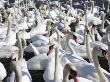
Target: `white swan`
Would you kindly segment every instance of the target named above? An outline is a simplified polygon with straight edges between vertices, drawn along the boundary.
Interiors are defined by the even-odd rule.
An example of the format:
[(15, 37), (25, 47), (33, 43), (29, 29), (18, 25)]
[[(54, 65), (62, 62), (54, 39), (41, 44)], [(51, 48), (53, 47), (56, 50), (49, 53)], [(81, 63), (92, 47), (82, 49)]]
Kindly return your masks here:
[(0, 61), (0, 81), (2, 81), (6, 76), (7, 75), (6, 70), (2, 63)]
[(107, 27), (106, 32), (106, 41), (108, 46), (108, 50), (107, 55), (108, 53), (108, 59), (109, 71), (110, 69), (110, 33), (109, 35), (110, 31), (110, 27)]
[[(10, 76), (11, 77), (7, 78), (7, 81), (10, 82), (16, 82), (14, 81), (19, 82), (24, 82), (24, 81), (28, 82), (32, 82), (31, 76), (27, 68), (27, 64), (25, 59), (23, 59), (23, 56), (22, 45), (20, 41), (21, 41), (21, 35), (20, 37), (19, 33), (17, 33), (17, 37), (19, 45), (19, 55), (17, 54), (13, 54), (12, 57), (13, 60), (12, 61), (13, 71)], [(14, 60), (15, 60), (15, 61), (14, 62)]]
[(9, 58), (14, 54), (16, 53), (17, 54), (19, 49), (17, 48), (19, 47), (11, 46), (0, 46), (0, 58)]
[[(77, 70), (75, 66), (73, 66), (75, 65), (71, 63), (67, 63), (64, 68), (63, 71), (63, 82), (94, 82), (92, 81), (82, 77), (78, 77)], [(70, 74), (71, 74), (72, 78), (72, 79), (69, 80), (68, 78)], [(73, 73), (71, 73), (71, 72), (72, 72)]]
[(45, 69), (48, 62), (48, 58), (47, 54), (43, 53), (45, 54), (40, 54), (36, 56), (33, 57), (27, 61), (27, 65), (29, 70), (44, 70)]
[[(2, 39), (0, 42), (0, 45), (15, 45), (16, 41), (16, 33), (12, 31), (11, 30), (11, 26), (10, 17), (11, 13), (8, 18), (8, 26), (7, 31), (2, 32), (0, 36)], [(5, 37), (3, 36), (6, 35)]]
[[(44, 79), (46, 82), (68, 82), (68, 81), (65, 81), (66, 78), (68, 79), (68, 76), (67, 73), (69, 73), (68, 71), (70, 70), (67, 71), (65, 70), (63, 71), (63, 73), (62, 73), (63, 68), (65, 69), (68, 69), (68, 68), (64, 68), (66, 63), (67, 64), (67, 63), (71, 63), (68, 60), (60, 61), (60, 60), (57, 60), (57, 62), (60, 62), (57, 64), (57, 68), (56, 69), (57, 69), (57, 71), (60, 71), (60, 72), (57, 72), (57, 76), (55, 80), (55, 74), (54, 74), (54, 71), (55, 71), (55, 61), (56, 61), (56, 59), (55, 59), (55, 55), (58, 55), (59, 50), (58, 51), (57, 50), (54, 51), (54, 50), (49, 54), (48, 63), (46, 69), (45, 69), (44, 75), (43, 75)], [(78, 77), (78, 80), (80, 80), (78, 82), (82, 82), (82, 80), (86, 82), (92, 82), (93, 81), (87, 80), (88, 79), (82, 78), (82, 77)], [(58, 44), (55, 44), (53, 47), (54, 48), (58, 47)], [(64, 72), (64, 78), (62, 78)], [(74, 81), (74, 82), (77, 82), (77, 81)], [(71, 82), (70, 80), (69, 82)], [(55, 53), (57, 53), (55, 54)], [(81, 80), (81, 79), (83, 79)], [(59, 54), (60, 55), (60, 54)], [(63, 64), (63, 65), (62, 65)], [(64, 66), (64, 67), (63, 66)]]
[[(96, 64), (97, 63), (97, 65), (102, 69), (98, 69), (103, 72), (106, 77), (107, 77), (108, 79), (110, 74), (106, 71), (100, 67), (99, 63), (96, 62), (94, 62), (95, 64), (94, 66), (92, 63), (87, 63), (85, 60), (78, 56), (74, 54), (72, 55), (73, 54), (68, 54), (63, 57), (66, 57), (69, 61), (70, 59), (70, 62), (74, 63), (77, 69), (77, 71), (79, 75), (80, 76), (91, 80), (95, 82), (99, 82), (99, 78), (105, 79), (103, 78), (105, 77), (100, 77), (101, 74), (97, 74), (96, 69), (98, 68), (96, 67), (95, 69)], [(94, 58), (94, 56), (97, 57), (97, 56), (95, 53), (96, 53), (99, 55), (101, 54), (101, 50), (99, 49), (99, 51), (96, 50), (96, 52), (95, 49), (93, 49), (93, 52), (95, 52), (94, 55), (93, 53), (93, 58), (96, 59), (98, 58)], [(99, 48), (102, 48), (105, 50), (107, 48), (103, 48), (103, 46), (99, 45), (97, 45), (101, 47)], [(106, 82), (105, 80), (104, 82)]]
[[(44, 79), (47, 82), (55, 81), (55, 82), (61, 82), (63, 73), (62, 71), (63, 69), (60, 62), (60, 59), (59, 59), (59, 50), (58, 47), (56, 46), (57, 44), (55, 44), (55, 46), (53, 46), (54, 47), (54, 50), (51, 52), (51, 54), (50, 53), (48, 58), (48, 63), (46, 67), (45, 72), (44, 72), (43, 77), (44, 77)], [(57, 34), (57, 40), (59, 44), (59, 38), (60, 38), (60, 36), (57, 28), (53, 28)], [(57, 48), (56, 47), (57, 47)], [(55, 48), (56, 48), (56, 49)]]

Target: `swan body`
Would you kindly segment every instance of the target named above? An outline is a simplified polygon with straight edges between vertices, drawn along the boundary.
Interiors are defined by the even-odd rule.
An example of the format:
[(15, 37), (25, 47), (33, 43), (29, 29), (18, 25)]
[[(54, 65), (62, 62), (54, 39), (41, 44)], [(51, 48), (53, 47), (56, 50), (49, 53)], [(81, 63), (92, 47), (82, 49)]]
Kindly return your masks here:
[(24, 21), (23, 22), (17, 25), (16, 28), (19, 30), (28, 29), (27, 23), (28, 22)]
[[(27, 64), (25, 60), (26, 59), (23, 59), (21, 65), (21, 69), (22, 77), (21, 75), (22, 79), (22, 82), (26, 81), (27, 82), (32, 82), (31, 76), (27, 68)], [(15, 82), (15, 78), (16, 80), (15, 76), (15, 72), (13, 71), (10, 76), (7, 80), (9, 82)]]
[(30, 59), (27, 61), (27, 65), (29, 70), (44, 70), (46, 67), (48, 61), (48, 57), (47, 54), (41, 54), (36, 56), (35, 56)]
[(0, 46), (0, 58), (7, 58), (11, 57), (14, 53), (18, 53), (18, 48), (14, 46)]
[(20, 32), (20, 33), (22, 36), (22, 38), (27, 39), (31, 39), (30, 33), (27, 32), (23, 30), (23, 31)]
[(31, 29), (30, 33), (32, 38), (34, 36), (37, 34), (43, 34), (47, 33), (46, 30), (46, 25), (47, 21), (42, 21), (44, 22), (38, 22), (38, 23), (37, 27)]
[[(79, 82), (94, 82), (91, 80), (89, 80), (85, 78), (81, 77), (77, 77), (78, 81)], [(75, 82), (72, 78), (69, 82)]]
[(16, 39), (16, 35), (12, 30), (9, 35), (4, 38), (1, 42), (2, 42), (6, 45), (15, 45), (15, 44), (17, 40)]
[[(99, 82), (99, 78), (97, 73), (96, 70), (96, 69), (93, 63), (89, 63), (85, 61), (85, 60), (78, 56), (74, 54), (72, 55), (73, 54), (70, 55), (69, 53), (68, 55), (64, 55), (64, 57), (65, 57), (72, 63), (74, 63), (76, 68), (77, 68), (77, 73), (78, 71), (79, 76), (89, 79), (95, 82)], [(110, 74), (106, 71), (104, 69), (102, 70), (101, 70), (108, 79)], [(103, 46), (102, 45), (102, 47), (103, 47)], [(102, 69), (102, 68), (101, 67), (101, 69)], [(82, 72), (82, 70), (83, 70), (83, 71)]]
[(0, 61), (0, 81), (4, 79), (6, 76), (7, 75), (6, 70), (2, 63)]
[[(24, 51), (29, 52), (33, 52), (33, 50), (32, 46), (33, 46), (37, 49), (36, 52), (37, 50), (40, 54), (44, 53), (47, 53), (48, 51), (49, 45), (39, 46), (37, 48), (36, 44), (37, 45), (35, 42), (31, 44), (26, 47)], [(38, 45), (40, 45), (39, 43)], [(38, 40), (38, 42), (39, 42), (39, 41)], [(34, 45), (34, 43), (35, 43), (35, 44)]]
[[(50, 82), (53, 81), (54, 82), (54, 78), (55, 64), (55, 55), (54, 54), (56, 53), (52, 52), (48, 57), (48, 62), (46, 66), (45, 73), (44, 71), (43, 77), (46, 82)], [(62, 69), (63, 70), (62, 64), (61, 66), (60, 62), (58, 65), (59, 71), (59, 76), (58, 74), (59, 79), (58, 77), (59, 81), (62, 81), (63, 77), (62, 78), (63, 73)]]
[(31, 40), (33, 42), (38, 40), (42, 40), (46, 42), (47, 43), (49, 43), (49, 39), (46, 37), (42, 35), (36, 35), (32, 37)]

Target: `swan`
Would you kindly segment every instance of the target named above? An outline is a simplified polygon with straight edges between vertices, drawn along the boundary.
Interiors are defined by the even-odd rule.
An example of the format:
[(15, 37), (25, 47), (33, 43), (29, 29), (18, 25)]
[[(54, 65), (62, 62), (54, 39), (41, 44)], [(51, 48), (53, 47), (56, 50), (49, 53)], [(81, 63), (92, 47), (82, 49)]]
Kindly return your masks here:
[[(41, 53), (38, 54), (38, 52), (37, 55), (27, 61), (28, 67), (30, 70), (43, 70), (45, 68), (48, 61), (48, 59), (47, 52), (43, 53), (45, 52)], [(32, 39), (34, 40), (37, 40), (38, 45), (37, 43), (36, 45), (36, 42), (37, 41), (33, 41), (35, 42), (35, 44), (30, 45), (33, 47), (34, 52), (37, 52), (35, 50), (38, 49), (38, 51), (42, 52), (40, 51), (44, 50), (44, 46), (45, 46), (49, 43), (47, 43), (43, 40), (47, 40), (47, 38), (43, 36), (40, 35)], [(39, 50), (38, 47), (42, 47), (40, 48), (43, 50)], [(49, 48), (50, 47), (46, 48), (49, 49)], [(36, 47), (34, 46), (38, 46)], [(43, 38), (42, 39), (42, 37), (43, 37)], [(41, 41), (41, 42), (40, 43), (40, 41)], [(42, 42), (43, 42), (43, 43), (42, 44)], [(49, 46), (49, 45), (48, 44), (48, 46)], [(48, 49), (48, 51), (49, 51), (49, 50)]]
[(3, 64), (0, 62), (0, 81), (2, 81), (6, 76), (7, 75), (6, 70)]
[(20, 31), (20, 35), (21, 34), (23, 38), (27, 39), (31, 39), (30, 33), (27, 32), (23, 29), (24, 30)]
[[(42, 45), (43, 43), (42, 44), (43, 40), (42, 42), (38, 42), (42, 40), (40, 40), (33, 42), (33, 43), (28, 45), (25, 49), (24, 51), (29, 52), (33, 52), (32, 46), (34, 46), (40, 54), (45, 53), (49, 52), (48, 51), (49, 45), (47, 43), (46, 45)], [(41, 45), (39, 44), (38, 43), (41, 43)], [(38, 44), (39, 46), (36, 45)]]
[[(67, 54), (66, 52), (67, 55), (64, 55), (64, 57), (65, 57), (72, 63), (74, 63), (77, 69), (77, 71), (79, 75), (80, 76), (91, 80), (95, 82), (100, 82), (99, 79), (100, 77), (101, 80), (105, 78), (103, 77), (99, 76), (102, 75), (98, 73), (97, 75), (97, 71), (96, 68), (97, 70), (96, 64), (94, 66), (93, 63), (88, 63), (83, 59), (80, 57), (74, 54), (72, 55), (73, 54)], [(100, 67), (99, 63), (95, 62), (94, 63), (97, 63), (100, 68), (99, 70), (98, 68), (99, 73), (101, 70), (104, 74), (104, 76), (105, 74), (108, 79), (110, 74), (106, 71)], [(92, 52), (95, 52), (93, 55), (93, 58), (94, 58), (93, 61), (94, 61), (95, 58), (94, 57), (94, 56), (98, 57), (97, 56), (95, 53), (97, 52), (98, 56), (99, 55), (101, 54), (101, 50), (97, 51), (96, 48), (97, 47), (94, 47)], [(95, 46), (100, 46), (100, 50), (101, 48), (105, 50), (108, 48), (105, 47), (104, 49), (103, 46), (99, 45), (97, 45)], [(64, 51), (63, 50), (63, 53), (66, 53)], [(107, 81), (102, 81), (105, 82)]]
[[(63, 73), (62, 73), (63, 67), (62, 64), (60, 63), (60, 60), (57, 60), (57, 66), (59, 66), (56, 69), (59, 70), (60, 72), (57, 72), (57, 75), (55, 80), (55, 76), (56, 74), (54, 74), (54, 71), (55, 71), (55, 62), (56, 60), (55, 60), (55, 55), (57, 54), (58, 56), (59, 50), (57, 51), (57, 50), (54, 50), (49, 54), (48, 63), (46, 67), (45, 72), (44, 72), (43, 77), (44, 77), (44, 79), (46, 82), (62, 82), (62, 79), (64, 80), (64, 82), (67, 82), (65, 80), (66, 77), (64, 79), (62, 78), (63, 75), (62, 75)], [(67, 61), (62, 61), (63, 64), (64, 64), (64, 67), (65, 67), (65, 64), (66, 64), (70, 61), (67, 60)], [(58, 44), (57, 43), (53, 46), (53, 49), (55, 49), (56, 47), (58, 47)], [(89, 82), (90, 81), (83, 78), (84, 80)], [(60, 59), (59, 57), (58, 59)], [(65, 70), (64, 72), (66, 72)], [(92, 82), (91, 80), (90, 82)], [(55, 53), (57, 53), (55, 54)], [(67, 75), (65, 74), (65, 75)], [(79, 81), (79, 82), (81, 82)], [(59, 62), (59, 63), (58, 62)], [(79, 78), (80, 79), (80, 78)], [(76, 81), (75, 81), (76, 82)]]
[(46, 37), (42, 35), (36, 35), (32, 37), (31, 40), (32, 43), (27, 46), (24, 50), (26, 52), (33, 52), (32, 45), (34, 48), (35, 46), (37, 50), (40, 54), (45, 53), (49, 50), (48, 49), (49, 45), (48, 46), (49, 42), (49, 39)]
[(36, 35), (32, 37), (31, 36), (31, 41), (34, 42), (38, 40), (42, 40), (45, 41), (45, 44), (49, 43), (49, 39), (46, 37), (42, 35)]
[[(63, 82), (94, 82), (92, 81), (82, 77), (78, 77), (77, 72), (77, 70), (75, 66), (73, 66), (75, 65), (71, 63), (67, 63), (64, 68), (63, 71)], [(70, 74), (71, 74), (73, 80), (68, 80), (68, 78)], [(72, 72), (73, 73), (71, 73), (71, 72)]]
[[(51, 53), (50, 53), (48, 57), (48, 61), (45, 71), (43, 75), (44, 80), (47, 82), (55, 81), (56, 82), (61, 82), (63, 72), (62, 71), (63, 69), (60, 62), (59, 55), (59, 51), (58, 46), (56, 49), (57, 44), (57, 42), (53, 47), (54, 51), (53, 49)], [(58, 29), (54, 27), (55, 28), (51, 28), (54, 29), (54, 30), (57, 34), (57, 40), (59, 44), (60, 42), (59, 43), (60, 38), (59, 40), (60, 36), (59, 35)]]
[[(68, 60), (70, 60), (70, 62), (75, 63), (76, 67), (78, 68), (78, 72), (80, 76), (84, 77), (84, 78), (87, 78), (87, 79), (93, 80), (93, 81), (98, 82), (98, 76), (96, 72), (95, 67), (94, 66), (93, 63), (88, 63), (83, 59), (82, 58), (76, 55), (75, 55), (75, 53), (74, 53), (73, 49), (71, 48), (70, 44), (66, 45), (69, 46), (69, 48), (71, 48), (70, 51), (71, 51), (71, 53), (73, 53), (73, 55), (71, 55), (66, 53), (67, 55), (66, 55), (66, 58), (68, 58)], [(95, 42), (95, 43), (91, 44), (94, 49), (95, 46), (97, 46), (97, 45), (100, 46), (103, 50), (106, 50), (108, 47), (100, 42)], [(103, 72), (108, 74), (109, 77), (109, 73), (106, 72), (103, 68)], [(60, 49), (62, 54), (63, 53), (64, 54), (65, 52)], [(83, 76), (83, 75), (87, 75), (87, 76)], [(103, 57), (106, 57), (103, 55)], [(87, 71), (84, 73), (84, 71)], [(88, 71), (89, 73), (87, 73)], [(87, 74), (85, 74), (86, 72)], [(65, 42), (68, 43), (68, 42)], [(91, 69), (91, 72), (90, 72)], [(74, 58), (74, 57), (76, 57)], [(82, 70), (84, 70), (82, 71)], [(94, 44), (94, 45), (93, 44)], [(96, 51), (95, 51), (96, 52)], [(99, 53), (99, 52), (98, 52)], [(101, 52), (100, 53), (101, 53)], [(65, 56), (64, 56), (65, 57)], [(79, 61), (79, 62), (78, 62)], [(89, 70), (89, 71), (88, 70)], [(88, 75), (87, 74), (88, 74)], [(106, 74), (105, 74), (106, 75)], [(89, 76), (88, 76), (89, 75)]]
[(48, 62), (48, 58), (47, 54), (43, 53), (44, 54), (39, 54), (33, 57), (27, 61), (27, 66), (29, 70), (44, 70), (45, 69)]
[[(9, 14), (8, 21), (8, 27), (5, 35), (6, 35), (4, 38), (3, 36), (3, 38), (0, 43), (2, 44), (0, 45), (15, 45), (16, 41), (16, 36), (15, 35), (16, 33), (12, 31), (11, 30), (11, 24), (10, 20), (10, 16)], [(2, 34), (1, 32), (1, 37), (3, 35), (4, 36), (4, 33)]]
[(102, 22), (100, 31), (103, 33), (105, 33), (104, 25), (105, 23), (105, 15), (106, 15), (104, 11), (101, 11)]
[(26, 21), (25, 20), (25, 16), (24, 19), (23, 18), (22, 23), (16, 25), (16, 29), (18, 30), (29, 29)]
[[(13, 71), (10, 76), (11, 77), (7, 78), (7, 82), (24, 82), (24, 81), (28, 82), (32, 82), (32, 81), (31, 77), (27, 68), (26, 61), (24, 59), (21, 61), (17, 60), (16, 61), (12, 61)], [(16, 81), (15, 79), (16, 77)], [(22, 65), (21, 63), (22, 62)]]
[[(29, 70), (44, 70), (46, 66), (48, 59), (48, 57), (46, 52), (44, 53), (44, 46), (45, 46), (49, 43), (45, 43), (47, 42), (43, 40), (47, 40), (47, 38), (40, 35), (38, 36), (34, 36), (36, 37), (31, 39), (35, 42), (29, 44), (29, 45), (25, 50), (26, 52), (30, 52), (28, 51), (33, 52), (34, 52), (34, 55), (36, 55), (27, 61), (27, 65)], [(38, 48), (39, 47), (41, 47), (42, 50), (38, 50)], [(48, 52), (48, 47), (46, 47), (47, 49)], [(38, 40), (36, 41), (33, 40)], [(39, 46), (37, 47), (35, 46)], [(40, 53), (41, 51), (42, 53)], [(40, 36), (41, 36), (41, 37), (40, 38)], [(39, 53), (39, 51), (40, 51), (40, 52)], [(42, 51), (43, 51), (43, 52), (42, 52)]]
[[(99, 64), (98, 60), (97, 55), (95, 55), (93, 54), (97, 54), (95, 53), (98, 52), (98, 49), (99, 50), (99, 53), (100, 51), (101, 53), (100, 47), (101, 46), (97, 46), (93, 48), (93, 50), (92, 54), (94, 55), (93, 58), (94, 64), (94, 65), (99, 76), (99, 78), (100, 82), (109, 82), (110, 80), (108, 77), (110, 77), (110, 74), (108, 73), (109, 74), (107, 78), (106, 74), (105, 76)], [(102, 53), (102, 54), (103, 54), (104, 53)]]
[(110, 71), (110, 36), (109, 38), (110, 34), (109, 36), (110, 28), (110, 27), (107, 27), (106, 32), (106, 39), (108, 47), (108, 53), (107, 51), (108, 57), (108, 61), (109, 69)]
[[(65, 37), (61, 39), (61, 43), (62, 49), (64, 49), (66, 52), (71, 53), (71, 51), (68, 46), (69, 45), (73, 48), (71, 49), (75, 49), (74, 50), (77, 54), (79, 56), (84, 58), (88, 58), (86, 51), (86, 46), (84, 45), (80, 45), (75, 42), (73, 38), (75, 35), (73, 32), (71, 32), (67, 34), (66, 37)], [(97, 45), (101, 45), (106, 47), (107, 49), (107, 46), (106, 45), (101, 43), (102, 42), (96, 41), (95, 42), (91, 42), (90, 45), (90, 53), (91, 53), (93, 48)], [(66, 39), (65, 40), (65, 38), (66, 38)], [(68, 44), (65, 44), (66, 43)]]
[[(7, 82), (16, 82), (14, 81), (19, 82), (24, 82), (24, 81), (28, 82), (32, 82), (31, 76), (27, 68), (27, 64), (25, 59), (23, 57), (22, 45), (21, 42), (22, 44), (21, 39), (21, 35), (20, 37), (19, 33), (17, 33), (17, 37), (18, 43), (19, 47), (18, 45), (19, 49), (19, 55), (17, 54), (13, 54), (12, 57), (12, 66), (13, 70), (9, 78), (7, 78)], [(15, 78), (16, 78), (16, 79), (15, 80)]]
[(15, 52), (17, 54), (19, 49), (17, 48), (19, 47), (11, 46), (0, 46), (0, 58), (10, 58)]
[[(37, 22), (38, 25), (36, 26), (38, 27), (32, 28), (30, 32), (31, 36), (32, 37), (37, 34), (46, 34), (47, 32), (46, 33), (46, 28), (47, 20), (42, 20), (42, 22), (38, 19), (39, 18), (41, 17), (38, 17), (37, 19), (38, 24)], [(41, 29), (41, 27), (42, 27), (42, 28)]]

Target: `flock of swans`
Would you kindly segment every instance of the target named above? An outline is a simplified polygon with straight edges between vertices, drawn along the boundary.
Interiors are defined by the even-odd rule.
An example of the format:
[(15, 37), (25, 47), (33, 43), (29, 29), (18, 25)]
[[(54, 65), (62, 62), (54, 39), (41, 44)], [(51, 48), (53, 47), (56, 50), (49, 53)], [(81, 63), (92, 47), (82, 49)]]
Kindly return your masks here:
[[(0, 62), (0, 82), (32, 82), (32, 78), (30, 73), (29, 70), (44, 70), (43, 77), (43, 79), (47, 82), (110, 82), (110, 73), (101, 67), (100, 62), (99, 64), (98, 57), (99, 57), (103, 58), (108, 61), (109, 71), (110, 69), (110, 35), (109, 4), (109, 0), (108, 1), (108, 3), (106, 7), (104, 6), (104, 2), (103, 0), (102, 7), (97, 6), (94, 1), (90, 0), (78, 2), (74, 2), (74, 0), (69, 0), (65, 1), (65, 3), (60, 2), (60, 0), (57, 1), (43, 0), (36, 1), (32, 0), (15, 0), (15, 2), (10, 4), (10, 0), (0, 0), (0, 59), (3, 59), (10, 58), (11, 61), (9, 66), (10, 70), (6, 70), (6, 68), (2, 62)], [(74, 8), (73, 4), (74, 5), (81, 5), (84, 7), (80, 9), (78, 8)], [(27, 60), (27, 54), (26, 55), (27, 52), (29, 57)], [(89, 59), (89, 62), (84, 59)], [(37, 4), (39, 5), (37, 9)]]

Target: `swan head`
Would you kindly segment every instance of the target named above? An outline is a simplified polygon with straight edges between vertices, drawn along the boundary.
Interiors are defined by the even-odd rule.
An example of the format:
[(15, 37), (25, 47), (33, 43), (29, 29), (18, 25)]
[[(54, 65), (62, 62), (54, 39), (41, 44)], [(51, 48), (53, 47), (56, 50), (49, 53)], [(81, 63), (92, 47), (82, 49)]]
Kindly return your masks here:
[(67, 35), (68, 39), (74, 39), (76, 43), (77, 41), (77, 36), (73, 33), (75, 32), (68, 32), (68, 37)]
[(47, 26), (54, 26), (55, 25), (55, 21), (53, 20), (48, 20), (47, 22)]
[(93, 48), (93, 54), (95, 54), (100, 57), (102, 57), (106, 59), (107, 59), (107, 49), (102, 48), (100, 45), (97, 45), (97, 46)]
[(58, 42), (56, 42), (52, 43), (54, 42), (50, 43), (49, 50), (47, 53), (48, 56), (53, 50), (59, 46)]
[(78, 82), (77, 75), (76, 67), (73, 65), (75, 64), (69, 63), (65, 65), (63, 72), (64, 78), (68, 75), (69, 72), (69, 77), (67, 78), (72, 79), (75, 81), (73, 82)]
[(18, 60), (18, 54), (12, 54), (11, 57), (12, 61), (14, 61)]

